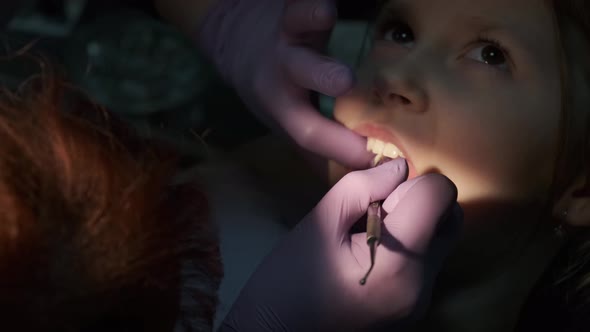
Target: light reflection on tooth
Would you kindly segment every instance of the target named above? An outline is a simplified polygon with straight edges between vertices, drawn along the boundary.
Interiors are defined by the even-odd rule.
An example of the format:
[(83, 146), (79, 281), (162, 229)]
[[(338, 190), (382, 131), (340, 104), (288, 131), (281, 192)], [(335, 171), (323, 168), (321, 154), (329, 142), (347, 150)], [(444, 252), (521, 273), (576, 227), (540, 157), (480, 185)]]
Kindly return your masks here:
[(392, 159), (395, 159), (399, 157), (400, 156), (398, 152), (399, 151), (394, 150), (389, 153), (390, 154), (384, 154), (388, 157)]
[(398, 149), (393, 144), (389, 143), (386, 143), (383, 151), (383, 155), (389, 158), (394, 159), (398, 157), (399, 156)]

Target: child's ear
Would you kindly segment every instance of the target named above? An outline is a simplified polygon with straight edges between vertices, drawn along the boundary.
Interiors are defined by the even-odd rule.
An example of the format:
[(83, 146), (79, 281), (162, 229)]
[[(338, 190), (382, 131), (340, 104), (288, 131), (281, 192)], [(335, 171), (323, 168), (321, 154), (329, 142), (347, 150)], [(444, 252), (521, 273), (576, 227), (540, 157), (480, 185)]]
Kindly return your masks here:
[(574, 182), (564, 193), (553, 209), (553, 216), (562, 222), (571, 226), (586, 227), (590, 227), (590, 183), (585, 176), (580, 176)]

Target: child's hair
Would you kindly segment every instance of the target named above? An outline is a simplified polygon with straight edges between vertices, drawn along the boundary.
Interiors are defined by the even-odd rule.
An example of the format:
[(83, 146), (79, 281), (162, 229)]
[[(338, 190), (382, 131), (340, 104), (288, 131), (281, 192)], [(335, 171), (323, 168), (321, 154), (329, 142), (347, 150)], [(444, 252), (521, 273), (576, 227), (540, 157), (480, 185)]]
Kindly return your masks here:
[[(580, 96), (580, 91), (571, 85), (573, 77), (582, 77), (586, 84), (590, 83), (590, 72), (583, 72), (590, 63), (590, 58), (584, 58), (577, 61), (584, 61), (585, 65), (580, 68), (572, 68), (571, 58), (572, 54), (586, 50), (590, 47), (590, 3), (586, 0), (548, 0), (549, 4), (554, 11), (558, 30), (558, 40), (560, 44), (562, 57), (561, 77), (563, 102), (561, 124), (561, 149), (556, 168), (553, 202), (560, 197), (580, 174), (586, 174), (585, 184), (576, 191), (583, 196), (590, 196), (590, 106), (589, 91)], [(568, 237), (569, 242), (566, 248), (566, 257), (560, 257), (567, 260), (565, 267), (556, 280), (557, 285), (567, 285), (565, 297), (573, 299), (577, 305), (590, 305), (590, 232), (588, 228), (571, 228)], [(572, 32), (567, 29), (572, 27), (581, 33), (587, 45), (570, 45), (567, 34)], [(579, 48), (574, 50), (573, 46)]]
[(171, 181), (175, 171), (173, 156), (140, 139), (73, 88), (46, 69), (43, 75), (31, 79), (16, 92), (0, 91), (0, 314), (3, 331), (172, 331), (178, 317), (187, 331), (211, 330), (217, 303), (217, 291), (222, 273), (216, 232), (207, 219), (207, 203), (203, 195), (193, 184), (175, 185)]

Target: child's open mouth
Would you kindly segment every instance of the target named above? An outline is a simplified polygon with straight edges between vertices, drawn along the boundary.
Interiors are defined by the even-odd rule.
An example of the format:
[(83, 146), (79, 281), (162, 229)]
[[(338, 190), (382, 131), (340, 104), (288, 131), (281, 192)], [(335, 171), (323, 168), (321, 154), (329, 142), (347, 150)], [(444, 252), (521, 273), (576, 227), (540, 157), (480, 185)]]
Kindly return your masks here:
[(371, 124), (366, 124), (357, 128), (354, 131), (366, 137), (367, 137), (367, 150), (379, 156), (381, 155), (389, 159), (404, 158), (408, 165), (408, 179), (414, 178), (418, 175), (412, 163), (407, 156), (407, 152), (400, 146), (392, 143), (395, 139), (392, 133), (387, 130)]
[(399, 157), (405, 158), (404, 154), (397, 146), (392, 143), (385, 142), (375, 138), (369, 137), (367, 139), (367, 151), (371, 151), (373, 153), (377, 155), (382, 155), (391, 159), (395, 159)]
[(377, 156), (382, 156), (386, 158), (392, 160), (400, 157), (406, 159), (408, 166), (408, 179), (416, 178), (417, 174), (415, 169), (411, 163), (406, 157), (402, 151), (393, 143), (385, 142), (375, 138), (367, 137), (367, 150), (373, 153)]

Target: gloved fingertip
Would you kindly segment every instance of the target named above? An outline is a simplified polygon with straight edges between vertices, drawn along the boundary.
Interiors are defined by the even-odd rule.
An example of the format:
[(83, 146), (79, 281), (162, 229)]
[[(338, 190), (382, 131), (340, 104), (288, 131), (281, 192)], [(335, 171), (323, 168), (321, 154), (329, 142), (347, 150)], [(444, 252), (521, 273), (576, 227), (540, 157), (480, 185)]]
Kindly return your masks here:
[[(404, 197), (408, 191), (418, 183), (424, 179), (424, 177), (417, 177), (404, 182), (383, 202), (382, 207), (389, 214), (397, 205), (402, 197)], [(397, 158), (400, 159), (402, 158)]]
[(362, 170), (371, 168), (374, 155), (366, 150), (366, 140), (363, 139), (359, 144), (356, 139), (350, 139), (340, 144), (339, 143), (339, 148), (324, 152), (324, 155), (328, 156), (332, 159), (353, 170)]
[(406, 160), (403, 158), (398, 158), (391, 160), (384, 163), (376, 167), (379, 168), (383, 168), (389, 172), (392, 172), (396, 174), (402, 174), (406, 176), (407, 176), (408, 170), (408, 166)]
[(336, 97), (343, 95), (351, 90), (355, 83), (355, 76), (351, 69), (344, 65), (337, 63), (330, 64), (331, 68), (327, 72), (326, 79), (319, 82), (324, 87), (319, 89), (326, 92), (329, 96)]
[(367, 152), (366, 154), (362, 154), (362, 155), (355, 159), (355, 166), (357, 166), (357, 169), (365, 169), (370, 168), (372, 167), (372, 163), (374, 159), (374, 154)]
[[(415, 187), (419, 183), (425, 181), (424, 185), (420, 188), (418, 192), (411, 195), (418, 195), (419, 199), (424, 199), (423, 203), (427, 201), (429, 205), (434, 206), (442, 205), (446, 206), (450, 206), (451, 202), (456, 201), (457, 197), (457, 190), (455, 185), (450, 179), (443, 175), (435, 173), (430, 173), (409, 180), (398, 186), (392, 194), (386, 199), (382, 205), (386, 212), (390, 213), (397, 205), (402, 198), (407, 196), (411, 189)], [(409, 205), (417, 204), (417, 201), (409, 201)]]
[(347, 92), (354, 86), (356, 81), (355, 76), (352, 70), (349, 67), (341, 65), (336, 71), (334, 80), (339, 81), (339, 88), (342, 90), (337, 93), (342, 94)]

